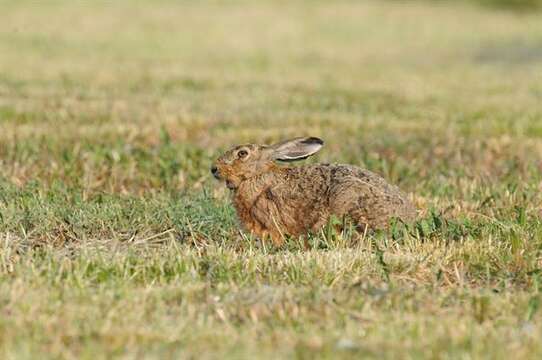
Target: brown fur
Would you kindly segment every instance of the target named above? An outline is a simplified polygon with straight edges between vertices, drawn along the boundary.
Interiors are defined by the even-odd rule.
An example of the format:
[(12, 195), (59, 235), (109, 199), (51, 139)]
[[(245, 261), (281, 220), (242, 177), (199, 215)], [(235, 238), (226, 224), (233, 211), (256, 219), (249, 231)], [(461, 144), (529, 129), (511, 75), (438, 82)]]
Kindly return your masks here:
[(331, 215), (350, 218), (360, 229), (385, 229), (394, 217), (410, 222), (416, 215), (415, 208), (400, 190), (372, 172), (350, 165), (337, 165), (323, 164), (295, 167), (277, 165), (273, 160), (284, 159), (293, 160), (310, 156), (320, 148), (323, 143), (315, 143), (320, 139), (312, 138), (301, 138), (271, 146), (250, 144), (238, 146), (227, 152), (217, 160), (214, 166), (214, 173), (216, 177), (225, 181), (233, 193), (233, 202), (239, 218), (245, 229), (261, 239), (269, 238), (277, 245), (281, 245), (286, 236), (298, 236), (317, 231), (329, 221)]

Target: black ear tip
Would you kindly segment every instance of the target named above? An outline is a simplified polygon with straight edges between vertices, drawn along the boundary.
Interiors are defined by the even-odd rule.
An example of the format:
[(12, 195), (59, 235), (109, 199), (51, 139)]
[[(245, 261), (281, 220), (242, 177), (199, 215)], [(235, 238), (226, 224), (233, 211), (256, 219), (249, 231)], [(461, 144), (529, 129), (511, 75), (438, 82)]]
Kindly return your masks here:
[(307, 144), (314, 144), (323, 145), (324, 143), (325, 142), (321, 139), (316, 137), (309, 137), (305, 139), (300, 143)]

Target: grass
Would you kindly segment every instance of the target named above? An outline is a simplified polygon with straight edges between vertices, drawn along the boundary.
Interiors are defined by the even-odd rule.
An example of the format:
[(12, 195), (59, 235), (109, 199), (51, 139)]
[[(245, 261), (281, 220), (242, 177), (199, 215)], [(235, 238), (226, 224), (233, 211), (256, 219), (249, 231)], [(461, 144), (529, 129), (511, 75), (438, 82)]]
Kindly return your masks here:
[[(539, 358), (542, 354), (541, 278), (542, 274), (542, 50), (542, 15), (535, 12), (510, 12), (460, 3), (403, 2), (218, 2), (180, 3), (169, 1), (93, 4), (62, 1), (47, 3), (2, 1), (0, 5), (0, 133), (0, 354), (3, 359), (47, 358), (362, 358)], [(213, 159), (230, 146), (246, 141), (269, 142), (300, 135), (321, 136), (327, 145), (313, 161), (347, 162), (374, 170), (407, 191), (420, 210), (420, 220), (410, 228), (395, 227), (391, 234), (373, 234), (354, 242), (349, 234), (336, 234), (328, 229), (311, 239), (309, 250), (293, 238), (282, 250), (263, 246), (239, 230), (225, 187), (212, 180), (208, 169)]]

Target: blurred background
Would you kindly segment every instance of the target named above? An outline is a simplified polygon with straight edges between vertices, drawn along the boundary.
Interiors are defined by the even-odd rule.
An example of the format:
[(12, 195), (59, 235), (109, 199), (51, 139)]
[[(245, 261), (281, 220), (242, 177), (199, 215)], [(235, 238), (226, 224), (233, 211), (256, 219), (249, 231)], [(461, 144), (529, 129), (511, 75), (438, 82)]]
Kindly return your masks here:
[[(188, 358), (317, 358), (508, 358), (541, 358), (542, 208), (542, 0), (359, 1), (347, 0), (237, 1), (56, 1), (0, 0), (0, 358)], [(308, 161), (349, 163), (371, 169), (406, 191), (420, 210), (420, 220), (408, 231), (365, 237), (355, 244), (328, 229), (315, 237), (309, 251), (295, 238), (283, 249), (269, 249), (241, 233), (225, 186), (212, 179), (209, 169), (213, 159), (226, 149), (243, 142), (267, 143), (305, 134), (324, 138), (324, 149)]]

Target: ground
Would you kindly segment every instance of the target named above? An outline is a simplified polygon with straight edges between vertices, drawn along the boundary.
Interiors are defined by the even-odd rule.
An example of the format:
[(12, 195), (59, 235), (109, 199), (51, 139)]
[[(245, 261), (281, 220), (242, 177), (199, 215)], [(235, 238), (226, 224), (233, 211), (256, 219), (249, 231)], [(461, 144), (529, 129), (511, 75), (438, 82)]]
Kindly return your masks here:
[[(113, 2), (0, 2), (0, 352), (5, 359), (56, 358), (362, 358), (534, 358), (542, 357), (541, 275), (542, 271), (542, 14), (536, 10), (522, 11), (480, 6), (473, 3), (368, 1), (217, 2), (123, 1)], [(211, 161), (229, 146), (245, 142), (266, 143), (304, 135), (323, 137), (327, 144), (311, 162), (345, 162), (368, 168), (403, 188), (419, 209), (421, 219), (414, 226), (384, 234), (368, 234), (357, 241), (328, 227), (312, 239), (309, 251), (294, 238), (281, 250), (265, 246), (240, 231), (226, 188), (210, 176)]]

